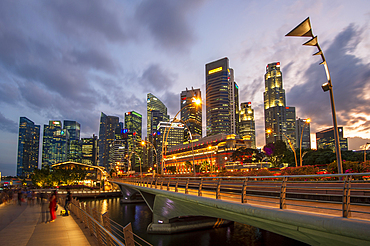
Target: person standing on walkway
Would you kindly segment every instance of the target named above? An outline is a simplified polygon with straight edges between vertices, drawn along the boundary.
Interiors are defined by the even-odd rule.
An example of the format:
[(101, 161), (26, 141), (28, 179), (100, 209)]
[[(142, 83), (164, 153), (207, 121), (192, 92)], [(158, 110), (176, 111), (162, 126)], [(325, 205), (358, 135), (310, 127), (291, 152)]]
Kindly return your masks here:
[(51, 219), (50, 222), (54, 222), (56, 218), (56, 213), (55, 209), (56, 211), (57, 199), (57, 191), (55, 190), (52, 194), (49, 201), (50, 201), (50, 202), (49, 206)]
[(72, 200), (72, 195), (69, 189), (67, 189), (67, 194), (65, 202), (65, 207), (64, 205), (65, 210), (65, 214), (63, 215), (68, 216), (69, 216), (69, 212), (68, 207)]
[(43, 190), (42, 193), (39, 193), (40, 195), (41, 214), (42, 216), (42, 222), (46, 222), (45, 223), (49, 221), (48, 201), (48, 197), (46, 193)]
[(22, 202), (22, 194), (23, 196), (22, 191), (20, 188), (18, 191), (18, 205), (21, 206)]

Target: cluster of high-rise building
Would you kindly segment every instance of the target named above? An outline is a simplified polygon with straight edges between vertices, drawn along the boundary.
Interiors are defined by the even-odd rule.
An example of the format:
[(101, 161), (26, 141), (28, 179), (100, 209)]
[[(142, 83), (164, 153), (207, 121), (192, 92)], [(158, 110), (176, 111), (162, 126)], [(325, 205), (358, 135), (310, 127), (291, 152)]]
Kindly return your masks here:
[[(205, 83), (206, 93), (204, 102), (206, 111), (205, 133), (202, 129), (202, 106), (196, 105), (195, 101), (202, 98), (201, 89), (187, 88), (179, 96), (180, 114), (171, 121), (164, 103), (157, 97), (151, 93), (147, 93), (147, 137), (142, 141), (142, 115), (134, 111), (126, 112), (124, 116), (124, 123), (120, 122), (118, 116), (111, 116), (101, 113), (99, 133), (99, 138), (94, 135), (90, 138), (80, 138), (80, 124), (75, 121), (66, 120), (62, 121), (49, 121), (49, 125), (44, 125), (42, 144), (42, 167), (49, 167), (54, 164), (67, 161), (102, 166), (109, 170), (113, 169), (128, 171), (139, 166), (155, 168), (162, 160), (162, 156), (166, 162), (178, 165), (182, 163), (182, 171), (190, 171), (188, 162), (199, 163), (205, 160), (209, 162), (222, 163), (228, 162), (233, 149), (242, 146), (256, 149), (256, 139), (254, 113), (250, 100), (239, 104), (239, 88), (234, 75), (234, 70), (229, 67), (229, 58), (223, 58), (205, 65)], [(283, 84), (282, 74), (279, 61), (267, 65), (265, 76), (264, 107), (266, 144), (282, 140), (294, 148), (311, 148), (310, 131), (310, 120), (296, 117), (295, 107), (287, 106)], [(29, 177), (33, 170), (38, 167), (40, 138), (40, 127), (25, 117), (20, 117), (17, 170), (17, 176)], [(330, 134), (324, 131), (317, 134), (318, 142), (318, 147), (331, 148)], [(345, 148), (346, 139), (341, 134), (341, 142)], [(189, 152), (192, 148), (192, 159), (184, 152)], [(194, 147), (198, 154), (194, 157)]]

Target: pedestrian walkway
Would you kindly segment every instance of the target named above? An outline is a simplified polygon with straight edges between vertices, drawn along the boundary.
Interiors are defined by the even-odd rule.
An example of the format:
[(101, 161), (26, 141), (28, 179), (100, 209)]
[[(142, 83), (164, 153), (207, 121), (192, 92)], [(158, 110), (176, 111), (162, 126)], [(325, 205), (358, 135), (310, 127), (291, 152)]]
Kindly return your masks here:
[(75, 221), (72, 216), (60, 216), (60, 207), (57, 213), (57, 219), (53, 222), (46, 223), (42, 221), (41, 210), (41, 205), (30, 206), (23, 202), (22, 206), (11, 204), (0, 206), (0, 239), (1, 245), (14, 246), (24, 246), (49, 245), (56, 246), (61, 245), (66, 246), (70, 245), (89, 246), (91, 245), (77, 223)]

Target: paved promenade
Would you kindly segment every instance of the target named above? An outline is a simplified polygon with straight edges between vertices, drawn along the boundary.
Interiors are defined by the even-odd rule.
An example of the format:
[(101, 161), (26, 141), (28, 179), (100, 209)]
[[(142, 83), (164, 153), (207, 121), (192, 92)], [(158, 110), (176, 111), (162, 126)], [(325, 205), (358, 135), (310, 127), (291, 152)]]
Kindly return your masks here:
[(83, 231), (75, 221), (72, 216), (60, 216), (60, 205), (57, 214), (57, 218), (55, 222), (45, 223), (49, 216), (45, 217), (46, 213), (41, 213), (41, 206), (36, 204), (33, 206), (22, 203), (22, 207), (14, 204), (0, 205), (0, 239), (1, 245), (14, 246), (26, 246), (47, 245), (60, 246), (77, 245), (85, 246), (95, 245), (91, 238), (88, 240)]

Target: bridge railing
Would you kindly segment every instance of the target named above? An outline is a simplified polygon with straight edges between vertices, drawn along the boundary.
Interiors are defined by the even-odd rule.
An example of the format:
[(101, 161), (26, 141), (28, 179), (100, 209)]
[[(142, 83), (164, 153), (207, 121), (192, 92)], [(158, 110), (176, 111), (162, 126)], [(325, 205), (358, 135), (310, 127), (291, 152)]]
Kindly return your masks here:
[(261, 205), (267, 205), (284, 209), (290, 209), (301, 210), (309, 212), (318, 212), (339, 215), (346, 218), (351, 217), (353, 213), (358, 217), (370, 219), (370, 173), (351, 173), (348, 174), (295, 175), (287, 176), (255, 176), (237, 177), (233, 176), (221, 177), (178, 177), (136, 178), (110, 179), (117, 181), (157, 189), (184, 193), (191, 195), (204, 196), (244, 203), (251, 203)]
[[(122, 246), (147, 245), (152, 246), (152, 245), (137, 235), (133, 233), (132, 227), (130, 223), (125, 226), (123, 226), (114, 221), (110, 219), (107, 212), (103, 214), (100, 213), (96, 207), (92, 208), (87, 204), (80, 202), (74, 198), (71, 203), (70, 208), (71, 212), (85, 225), (85, 228), (88, 228), (90, 232), (90, 235), (95, 237), (97, 241), (100, 246)], [(62, 204), (62, 198), (58, 203)]]

